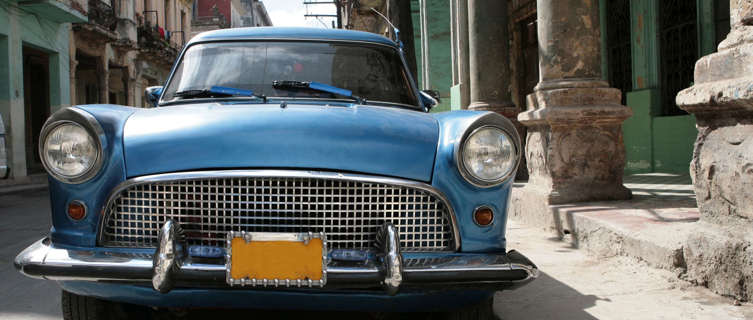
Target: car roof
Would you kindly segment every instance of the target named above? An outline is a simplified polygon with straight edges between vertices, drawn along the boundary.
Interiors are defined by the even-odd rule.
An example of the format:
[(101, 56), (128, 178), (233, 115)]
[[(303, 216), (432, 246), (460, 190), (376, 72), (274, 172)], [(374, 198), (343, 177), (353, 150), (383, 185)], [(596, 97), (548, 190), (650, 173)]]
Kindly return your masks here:
[(370, 42), (394, 46), (398, 45), (392, 40), (377, 34), (366, 32), (349, 30), (337, 29), (294, 27), (248, 27), (246, 28), (236, 28), (222, 29), (200, 33), (191, 39), (189, 44), (197, 42), (231, 40), (246, 40), (267, 39), (284, 40), (288, 39), (293, 40), (324, 40), (353, 41)]

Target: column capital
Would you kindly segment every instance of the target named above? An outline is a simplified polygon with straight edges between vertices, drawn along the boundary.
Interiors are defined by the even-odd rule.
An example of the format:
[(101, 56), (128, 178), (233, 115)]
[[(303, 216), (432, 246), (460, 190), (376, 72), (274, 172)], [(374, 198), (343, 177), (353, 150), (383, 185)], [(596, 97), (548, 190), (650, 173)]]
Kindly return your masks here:
[(508, 102), (498, 103), (474, 102), (469, 105), (468, 108), (469, 110), (480, 111), (490, 111), (494, 112), (499, 113), (508, 118), (515, 119), (520, 111), (518, 107), (511, 101), (506, 101)]
[(621, 91), (615, 88), (605, 87), (576, 87), (574, 88), (563, 88), (537, 91), (527, 96), (528, 110), (518, 115), (518, 121), (527, 126), (533, 126), (545, 124), (552, 125), (590, 125), (596, 123), (615, 123), (619, 124), (632, 115), (632, 109), (621, 104)]

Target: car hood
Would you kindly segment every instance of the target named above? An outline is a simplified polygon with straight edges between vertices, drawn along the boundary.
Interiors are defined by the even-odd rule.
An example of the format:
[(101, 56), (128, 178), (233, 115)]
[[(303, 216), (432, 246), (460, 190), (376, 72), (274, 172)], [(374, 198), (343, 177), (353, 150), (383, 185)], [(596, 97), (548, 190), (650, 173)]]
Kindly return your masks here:
[(398, 177), (429, 182), (431, 178), (439, 134), (437, 121), (430, 114), (395, 108), (367, 106), (331, 106), (290, 104), (284, 108), (277, 104), (208, 104), (173, 106), (138, 110), (125, 123), (123, 138), (126, 170), (128, 178), (150, 174), (203, 169), (258, 168), (310, 169), (353, 172)]

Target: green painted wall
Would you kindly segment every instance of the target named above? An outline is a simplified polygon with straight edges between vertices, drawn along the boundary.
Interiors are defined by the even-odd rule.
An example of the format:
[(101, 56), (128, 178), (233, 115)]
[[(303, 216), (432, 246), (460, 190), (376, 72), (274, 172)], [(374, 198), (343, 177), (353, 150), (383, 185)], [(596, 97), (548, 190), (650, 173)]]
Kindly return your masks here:
[[(439, 91), (442, 100), (440, 104), (431, 110), (435, 112), (449, 111), (451, 102), (450, 95), (450, 89), (452, 82), (451, 39), (450, 26), (450, 10), (448, 0), (426, 0), (427, 32), (429, 39), (429, 56), (428, 67), (430, 71), (430, 89)], [(420, 58), (421, 48), (421, 20), (417, 9), (421, 9), (418, 1), (412, 1), (414, 31), (416, 36), (417, 67), (421, 71), (425, 62)], [(419, 84), (422, 83), (420, 74), (419, 76)]]
[(625, 171), (628, 173), (645, 173), (654, 171), (653, 162), (653, 142), (652, 138), (653, 134), (653, 115), (651, 111), (651, 106), (659, 104), (660, 100), (659, 91), (655, 89), (646, 89), (626, 93), (626, 102), (633, 112), (633, 116), (626, 120), (623, 124), (623, 136), (626, 152), (626, 162)]
[[(626, 151), (626, 165), (625, 170), (626, 174), (653, 172), (687, 173), (692, 156), (693, 146), (697, 133), (694, 116), (661, 116), (661, 109), (659, 67), (660, 60), (659, 23), (658, 0), (633, 0), (629, 3), (631, 7), (632, 69), (634, 91), (626, 93), (626, 103), (633, 111), (633, 116), (623, 123), (623, 134)], [(699, 6), (699, 47), (703, 54), (708, 54), (714, 45), (710, 43), (713, 39), (713, 13), (705, 1), (698, 0)], [(608, 14), (602, 13), (602, 27), (607, 25)], [(608, 63), (603, 63), (602, 67), (606, 74)], [(604, 4), (604, 0), (599, 3)]]
[(23, 73), (23, 47), (28, 46), (49, 53), (49, 69), (50, 79), (49, 83), (50, 111), (53, 112), (70, 104), (70, 89), (69, 85), (70, 69), (69, 47), (70, 23), (58, 22), (67, 19), (81, 19), (80, 15), (73, 14), (56, 6), (45, 6), (19, 7), (16, 1), (0, 0), (0, 84), (0, 110), (7, 133), (6, 138), (6, 145), (12, 177), (26, 176), (26, 153), (25, 146), (28, 142), (25, 132), (24, 88)]
[(685, 115), (683, 116), (671, 116), (657, 117), (653, 118), (652, 129), (653, 160), (654, 172), (683, 173), (688, 173), (694, 146), (694, 142), (698, 133), (695, 124), (695, 117), (691, 115)]
[(623, 130), (626, 153), (626, 165), (625, 170), (628, 174), (653, 172), (684, 173), (688, 172), (697, 131), (695, 127), (695, 119), (692, 115), (678, 116), (656, 116), (651, 111), (651, 107), (659, 105), (660, 101), (660, 92), (656, 89), (645, 89), (627, 93), (627, 105), (631, 107), (634, 115), (623, 123)]
[(411, 12), (413, 29), (414, 39), (414, 50), (416, 58), (417, 74), (414, 76), (419, 88), (423, 78), (421, 70), (422, 63), (421, 46), (421, 29), (420, 8), (420, 4), (418, 0), (411, 0)]

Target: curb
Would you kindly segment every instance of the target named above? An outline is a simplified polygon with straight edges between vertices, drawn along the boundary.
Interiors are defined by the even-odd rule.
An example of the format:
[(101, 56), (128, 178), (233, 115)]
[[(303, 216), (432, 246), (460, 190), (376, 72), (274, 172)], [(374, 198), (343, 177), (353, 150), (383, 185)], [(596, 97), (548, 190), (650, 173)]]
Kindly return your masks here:
[(28, 184), (0, 187), (0, 196), (5, 195), (9, 195), (29, 191), (37, 191), (44, 190), (48, 188), (48, 183), (42, 183), (40, 184)]
[(597, 257), (624, 256), (635, 258), (646, 262), (649, 266), (682, 274), (687, 268), (683, 250), (686, 239), (695, 231), (700, 215), (697, 208), (688, 207), (687, 201), (674, 201), (670, 199), (636, 197), (631, 200), (603, 202), (589, 202), (560, 205), (535, 204), (525, 197), (522, 188), (514, 188), (512, 196), (510, 218), (524, 225), (542, 228), (551, 232), (560, 240), (568, 242), (575, 248), (582, 249)]

